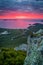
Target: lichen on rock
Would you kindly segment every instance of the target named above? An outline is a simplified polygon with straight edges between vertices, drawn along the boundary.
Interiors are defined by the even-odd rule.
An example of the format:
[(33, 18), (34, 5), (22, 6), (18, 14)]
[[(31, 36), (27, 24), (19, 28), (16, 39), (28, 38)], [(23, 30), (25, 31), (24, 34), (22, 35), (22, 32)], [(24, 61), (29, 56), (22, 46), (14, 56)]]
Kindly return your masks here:
[[(35, 33), (37, 34), (33, 34), (32, 38), (30, 34), (28, 37), (27, 42), (28, 44), (27, 55), (24, 61), (24, 65), (43, 65), (43, 35), (42, 37), (41, 33)], [(35, 36), (35, 37), (34, 38), (34, 36)]]

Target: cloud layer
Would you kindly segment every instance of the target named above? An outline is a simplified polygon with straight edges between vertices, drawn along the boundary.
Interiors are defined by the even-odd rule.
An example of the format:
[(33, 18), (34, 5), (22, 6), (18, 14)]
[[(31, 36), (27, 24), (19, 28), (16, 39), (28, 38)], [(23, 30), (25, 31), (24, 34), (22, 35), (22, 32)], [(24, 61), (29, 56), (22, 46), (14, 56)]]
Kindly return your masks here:
[(12, 11), (21, 11), (30, 12), (28, 11), (34, 12), (32, 11), (36, 12), (43, 13), (43, 0), (0, 0), (0, 15), (4, 14), (2, 13), (7, 13), (5, 12), (9, 10)]

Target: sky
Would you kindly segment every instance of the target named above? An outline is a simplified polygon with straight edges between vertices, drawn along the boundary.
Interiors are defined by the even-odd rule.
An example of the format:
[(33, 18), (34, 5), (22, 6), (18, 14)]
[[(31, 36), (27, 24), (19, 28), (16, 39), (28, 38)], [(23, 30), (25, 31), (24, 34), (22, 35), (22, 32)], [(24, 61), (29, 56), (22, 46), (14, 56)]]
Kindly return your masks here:
[(23, 19), (21, 18), (30, 19), (43, 19), (43, 0), (0, 0), (0, 19), (16, 19), (20, 18)]
[[(0, 0), (0, 19), (6, 19), (7, 20), (7, 23), (9, 21), (10, 24), (10, 22), (9, 19), (16, 19), (19, 20), (19, 22), (16, 21), (17, 24), (19, 23), (20, 24), (21, 23), (21, 25), (18, 25), (18, 26), (21, 26), (25, 24), (27, 26), (28, 23), (27, 22), (26, 23), (23, 20), (19, 20), (19, 19), (39, 19), (40, 20), (40, 19), (43, 19), (43, 0)], [(3, 27), (4, 27), (4, 24), (6, 24), (6, 21), (3, 21), (3, 23), (1, 22), (1, 20), (0, 20), (0, 27), (2, 27), (2, 25), (1, 24), (3, 24)], [(17, 26), (15, 26), (12, 24), (12, 26), (17, 27)], [(15, 21), (14, 21), (14, 24), (15, 24)], [(11, 21), (11, 23), (13, 22)], [(30, 23), (32, 23), (32, 21)], [(21, 22), (20, 22), (21, 21)], [(38, 22), (38, 21), (37, 21)], [(41, 21), (40, 22), (41, 22)], [(24, 22), (24, 23), (23, 22)], [(42, 23), (43, 23), (43, 22)], [(8, 24), (9, 25), (9, 24)], [(10, 27), (11, 28), (11, 27)], [(25, 28), (25, 27), (24, 27)]]

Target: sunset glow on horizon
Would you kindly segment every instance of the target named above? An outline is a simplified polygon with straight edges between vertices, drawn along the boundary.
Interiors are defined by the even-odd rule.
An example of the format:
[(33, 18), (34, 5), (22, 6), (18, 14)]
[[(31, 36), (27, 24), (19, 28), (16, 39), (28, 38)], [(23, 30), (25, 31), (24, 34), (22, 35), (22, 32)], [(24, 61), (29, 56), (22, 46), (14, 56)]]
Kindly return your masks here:
[[(29, 27), (31, 25), (36, 24), (34, 23), (39, 23), (43, 24), (43, 1), (42, 0), (38, 1), (40, 0), (0, 0), (0, 28), (8, 28), (13, 29), (18, 28), (16, 29), (21, 28), (21, 29)], [(29, 26), (29, 24), (30, 24), (30, 25)]]
[(43, 14), (38, 13), (26, 12), (9, 12), (7, 13), (3, 14), (5, 15), (0, 15), (0, 19), (43, 19)]

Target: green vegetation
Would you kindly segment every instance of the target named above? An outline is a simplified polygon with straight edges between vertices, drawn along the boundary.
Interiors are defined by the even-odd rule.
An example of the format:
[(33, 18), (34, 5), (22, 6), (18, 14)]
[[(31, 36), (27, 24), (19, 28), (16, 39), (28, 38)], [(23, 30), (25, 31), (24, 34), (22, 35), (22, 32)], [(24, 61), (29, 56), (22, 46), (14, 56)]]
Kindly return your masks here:
[[(21, 35), (24, 31), (26, 29), (0, 29), (0, 33), (4, 32), (5, 31), (6, 31), (10, 34), (4, 34), (0, 35), (0, 49), (2, 47), (13, 48), (11, 47), (15, 48), (14, 47), (19, 45), (23, 43), (27, 43), (27, 41), (26, 36), (21, 36), (16, 39), (14, 38), (17, 36)], [(13, 37), (13, 41), (12, 39)]]
[[(14, 50), (14, 47), (19, 45), (23, 43), (26, 43), (26, 39), (27, 41), (26, 36), (21, 36), (16, 39), (13, 37), (15, 37), (22, 34), (24, 31), (23, 29), (2, 29), (1, 27), (0, 31), (0, 65), (23, 65), (25, 57), (26, 57), (26, 52), (22, 51), (18, 51)], [(6, 31), (10, 34), (1, 34), (2, 32)], [(12, 39), (13, 39), (13, 40), (12, 41)]]
[(2, 48), (0, 51), (0, 65), (23, 65), (25, 57), (26, 57), (26, 52), (22, 51), (17, 51), (12, 48)]

